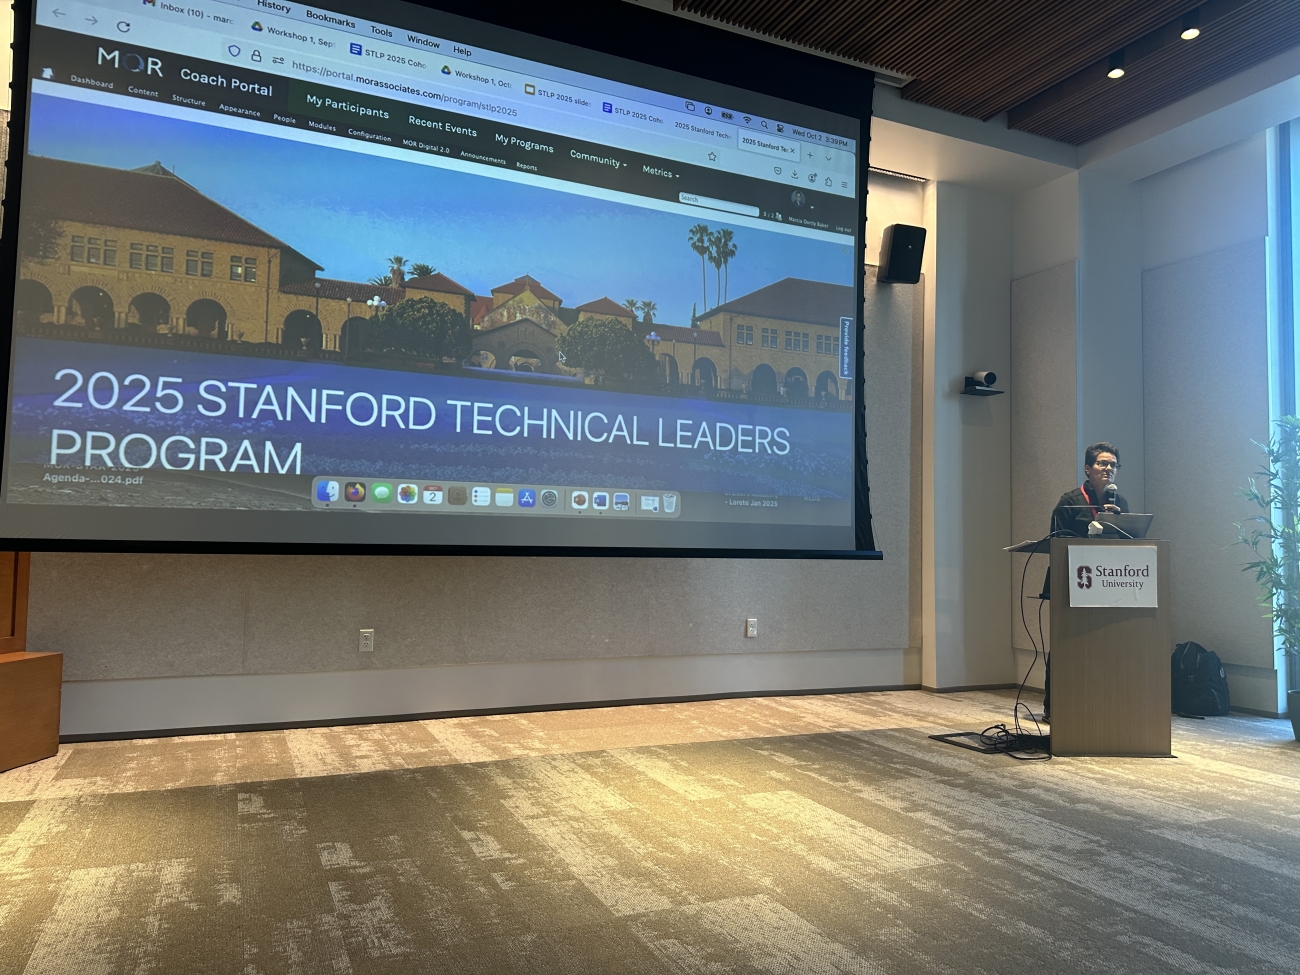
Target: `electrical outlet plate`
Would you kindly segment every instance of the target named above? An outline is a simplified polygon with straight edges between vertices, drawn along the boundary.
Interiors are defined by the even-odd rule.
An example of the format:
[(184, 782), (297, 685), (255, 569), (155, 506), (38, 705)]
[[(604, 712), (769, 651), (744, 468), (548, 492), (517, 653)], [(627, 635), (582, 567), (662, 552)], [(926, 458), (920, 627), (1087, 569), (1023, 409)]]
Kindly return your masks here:
[(359, 652), (370, 652), (374, 650), (374, 629), (361, 629), (360, 633)]
[(747, 618), (745, 636), (748, 638), (756, 638), (758, 634), (758, 622), (756, 618)]

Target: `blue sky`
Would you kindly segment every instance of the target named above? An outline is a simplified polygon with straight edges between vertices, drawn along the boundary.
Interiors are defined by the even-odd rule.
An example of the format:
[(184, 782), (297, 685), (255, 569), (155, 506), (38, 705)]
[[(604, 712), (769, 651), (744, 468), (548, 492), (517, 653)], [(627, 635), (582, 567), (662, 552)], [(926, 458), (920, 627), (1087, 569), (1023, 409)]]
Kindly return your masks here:
[[(361, 281), (386, 272), (389, 255), (428, 263), (479, 294), (528, 272), (572, 306), (606, 295), (621, 303), (625, 298), (650, 299), (659, 305), (656, 321), (687, 325), (693, 304), (702, 302), (700, 258), (687, 245), (687, 229), (701, 219), (656, 211), (395, 160), (35, 94), (29, 140), (31, 153), (119, 168), (136, 168), (158, 160), (196, 188), (325, 266), (324, 276)], [(788, 276), (852, 285), (852, 251), (840, 245), (730, 225), (707, 217), (710, 227), (732, 226), (738, 251), (730, 266), (729, 296), (733, 298)], [(709, 305), (714, 302), (714, 270), (709, 267)]]

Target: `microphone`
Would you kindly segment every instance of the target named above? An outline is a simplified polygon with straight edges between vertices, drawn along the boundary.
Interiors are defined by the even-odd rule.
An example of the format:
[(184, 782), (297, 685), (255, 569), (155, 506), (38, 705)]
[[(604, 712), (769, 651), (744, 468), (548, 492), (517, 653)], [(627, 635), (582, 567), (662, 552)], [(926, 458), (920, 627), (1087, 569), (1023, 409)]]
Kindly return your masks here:
[[(1116, 485), (1112, 483), (1106, 486), (1102, 493), (1102, 499), (1103, 504), (1115, 504), (1118, 491)], [(1100, 521), (1099, 517), (1095, 517), (1088, 527), (1088, 533), (1089, 537), (1099, 537), (1105, 532), (1105, 525)]]
[[(1088, 526), (1089, 537), (1101, 536), (1108, 526), (1125, 538), (1130, 538), (1134, 537), (1116, 525), (1108, 523), (1103, 523), (1099, 520), (1095, 520)], [(1103, 492), (1105, 504), (1117, 505), (1118, 487), (1112, 483), (1107, 485)]]

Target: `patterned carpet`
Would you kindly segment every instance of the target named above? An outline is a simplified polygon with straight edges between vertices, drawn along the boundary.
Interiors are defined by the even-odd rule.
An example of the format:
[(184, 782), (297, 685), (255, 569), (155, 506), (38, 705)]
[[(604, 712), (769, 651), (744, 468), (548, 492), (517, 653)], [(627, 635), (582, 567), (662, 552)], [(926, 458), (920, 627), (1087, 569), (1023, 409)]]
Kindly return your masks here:
[(1174, 719), (1175, 760), (1060, 759), (1028, 764), (937, 744), (928, 733), (981, 728), (1010, 712), (1004, 695), (900, 692), (714, 702), (66, 746), (55, 759), (0, 775), (0, 973), (95, 975), (102, 973), (813, 973), (1300, 972), (1300, 750), (1285, 722), (1237, 716), (1200, 722)]

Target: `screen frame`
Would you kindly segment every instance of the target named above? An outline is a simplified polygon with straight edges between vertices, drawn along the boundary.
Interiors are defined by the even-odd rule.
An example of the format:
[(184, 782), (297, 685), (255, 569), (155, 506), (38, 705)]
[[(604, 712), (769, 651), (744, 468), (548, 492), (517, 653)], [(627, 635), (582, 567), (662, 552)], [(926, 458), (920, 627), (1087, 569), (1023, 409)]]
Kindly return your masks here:
[[(864, 342), (866, 202), (874, 73), (867, 69), (639, 5), (631, 0), (570, 0), (562, 17), (543, 4), (522, 5), (493, 0), (402, 0), (411, 5), (472, 20), (851, 117), (859, 121), (857, 207), (862, 229), (855, 244), (856, 369), (854, 379), (854, 550), (604, 547), (505, 545), (376, 544), (324, 541), (317, 543), (273, 543), (202, 541), (112, 540), (69, 538), (0, 538), (0, 548), (16, 550), (155, 553), (162, 554), (461, 555), (547, 557), (611, 557), (881, 560), (873, 533), (866, 448)], [(18, 233), (29, 98), (30, 46), (35, 0), (13, 0), (14, 28), (9, 136), (0, 231), (0, 306), (11, 310), (0, 318), (0, 396), (8, 411), (14, 334), (12, 313), (19, 270)], [(389, 3), (329, 0), (327, 7), (368, 19), (384, 20), (392, 8)], [(7, 423), (0, 431), (0, 463), (7, 458)]]

